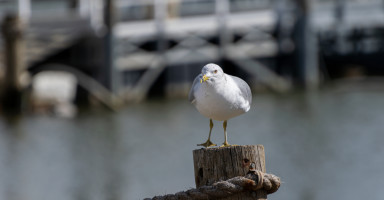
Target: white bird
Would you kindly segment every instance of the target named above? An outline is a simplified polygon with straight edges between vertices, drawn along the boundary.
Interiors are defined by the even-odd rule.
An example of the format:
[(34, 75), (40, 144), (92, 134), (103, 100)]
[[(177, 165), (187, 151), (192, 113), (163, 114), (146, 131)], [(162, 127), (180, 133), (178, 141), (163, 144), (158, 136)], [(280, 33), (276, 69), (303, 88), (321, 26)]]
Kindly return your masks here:
[(252, 94), (249, 85), (243, 80), (237, 77), (231, 75), (225, 74), (219, 66), (211, 63), (204, 66), (201, 72), (195, 79), (189, 93), (189, 100), (197, 109), (202, 115), (210, 119), (210, 128), (208, 140), (204, 143), (197, 145), (206, 147), (215, 146), (217, 144), (212, 143), (210, 139), (213, 126), (212, 120), (223, 121), (223, 124), (225, 140), (221, 147), (231, 146), (227, 140), (227, 120), (249, 111), (252, 100)]

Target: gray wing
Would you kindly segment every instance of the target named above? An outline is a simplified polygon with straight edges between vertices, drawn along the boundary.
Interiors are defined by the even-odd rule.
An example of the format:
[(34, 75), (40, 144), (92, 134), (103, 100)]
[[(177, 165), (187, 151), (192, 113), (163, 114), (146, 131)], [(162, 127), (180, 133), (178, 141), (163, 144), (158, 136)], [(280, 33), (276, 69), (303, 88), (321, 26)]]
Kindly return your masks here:
[(238, 86), (240, 89), (242, 94), (245, 98), (245, 99), (249, 101), (249, 105), (250, 104), (252, 103), (252, 95), (251, 90), (248, 84), (243, 80), (235, 76), (229, 75), (227, 75), (231, 77)]
[(195, 99), (194, 93), (195, 89), (195, 87), (199, 82), (201, 78), (201, 74), (197, 76), (194, 80), (190, 90), (188, 98), (190, 103), (194, 103), (193, 102)]

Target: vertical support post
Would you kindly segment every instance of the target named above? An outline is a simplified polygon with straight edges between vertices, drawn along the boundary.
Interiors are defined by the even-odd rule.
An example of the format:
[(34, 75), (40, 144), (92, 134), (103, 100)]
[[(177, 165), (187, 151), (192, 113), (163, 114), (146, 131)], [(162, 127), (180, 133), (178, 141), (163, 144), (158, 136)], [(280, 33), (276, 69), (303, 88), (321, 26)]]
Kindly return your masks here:
[(23, 55), (24, 50), (23, 35), (23, 27), (21, 21), (19, 17), (14, 15), (7, 15), (1, 25), (2, 34), (4, 39), (5, 61), (5, 74), (2, 103), (3, 108), (7, 112), (13, 113), (17, 113), (21, 112), (21, 86), (19, 80), (21, 72), (24, 68), (25, 63)]
[(146, 71), (140, 78), (135, 87), (131, 92), (132, 96), (128, 99), (138, 102), (146, 98), (147, 93), (152, 85), (164, 70), (167, 66), (166, 59), (166, 51), (168, 47), (167, 40), (165, 33), (165, 21), (167, 10), (167, 6), (166, 1), (162, 0), (154, 0), (154, 8), (155, 24), (157, 32), (158, 37), (157, 46), (157, 53), (156, 58), (152, 60)]
[(77, 12), (80, 16), (84, 18), (89, 17), (90, 13), (90, 0), (70, 0), (70, 8)]
[(84, 17), (88, 17), (90, 14), (90, 0), (77, 0), (79, 1), (78, 5), (79, 3), (78, 7), (78, 11), (80, 15), (80, 16)]
[(275, 13), (277, 13), (276, 30), (276, 41), (278, 45), (278, 51), (276, 59), (276, 63), (277, 67), (276, 72), (283, 76), (292, 75), (292, 69), (294, 69), (295, 64), (294, 53), (295, 48), (294, 39), (292, 35), (294, 29), (294, 25), (291, 21), (296, 18), (293, 8), (291, 0), (281, 0), (276, 3)]
[(79, 4), (79, 0), (69, 0), (69, 8), (73, 10), (76, 10), (78, 8)]
[[(211, 185), (215, 182), (232, 178), (238, 176), (243, 176), (247, 174), (252, 163), (254, 163), (257, 170), (264, 172), (266, 171), (265, 162), (265, 154), (263, 145), (248, 145), (244, 146), (235, 146), (220, 148), (208, 148), (198, 149), (193, 151), (194, 169), (196, 187), (200, 187), (206, 185)], [(248, 200), (252, 199), (265, 200), (267, 199), (267, 195), (265, 191), (258, 191), (256, 192), (250, 192), (238, 194), (224, 199), (227, 200)]]
[(166, 41), (165, 30), (165, 21), (167, 14), (167, 5), (165, 0), (155, 0), (154, 10), (155, 24), (158, 36), (158, 53), (162, 56), (167, 47)]
[(296, 75), (298, 80), (298, 84), (303, 86), (308, 89), (314, 89), (318, 87), (319, 81), (318, 56), (318, 48), (317, 37), (313, 30), (311, 26), (311, 0), (296, 0), (296, 4), (298, 9), (297, 13), (296, 32), (295, 39), (297, 55), (297, 70)]
[(346, 27), (344, 22), (345, 20), (345, 0), (337, 0), (335, 4), (334, 15), (335, 19), (333, 24), (336, 35), (336, 40), (335, 44), (334, 44), (338, 52), (345, 53), (346, 51), (345, 44), (343, 39), (344, 35), (343, 33)]
[(18, 0), (18, 14), (21, 19), (24, 23), (28, 23), (31, 15), (31, 0)]
[(116, 71), (114, 59), (114, 28), (116, 17), (115, 0), (106, 0), (105, 9), (105, 14), (104, 18), (106, 30), (105, 39), (105, 60), (104, 73), (101, 73), (105, 76), (104, 78), (106, 87), (116, 94), (117, 92), (120, 81), (119, 77)]
[(103, 0), (90, 0), (89, 3), (90, 16), (90, 20), (91, 26), (97, 34), (101, 35), (103, 33), (105, 26), (104, 28), (103, 17), (105, 16), (103, 6), (104, 5)]
[(231, 41), (231, 37), (229, 32), (227, 26), (228, 15), (230, 14), (230, 4), (229, 0), (216, 0), (215, 3), (215, 9), (216, 17), (218, 25), (218, 29), (219, 45), (218, 50), (219, 48), (219, 58), (224, 59), (226, 54), (226, 50), (227, 44)]
[(334, 11), (334, 15), (336, 19), (335, 22), (335, 24), (339, 24), (343, 22), (345, 13), (344, 9), (345, 5), (345, 1), (343, 0), (336, 0), (335, 10)]
[(167, 5), (168, 11), (168, 15), (167, 13), (168, 18), (178, 18), (180, 13), (179, 14), (180, 10), (180, 2), (181, 4), (180, 0), (171, 0), (169, 1), (168, 2), (168, 7)]

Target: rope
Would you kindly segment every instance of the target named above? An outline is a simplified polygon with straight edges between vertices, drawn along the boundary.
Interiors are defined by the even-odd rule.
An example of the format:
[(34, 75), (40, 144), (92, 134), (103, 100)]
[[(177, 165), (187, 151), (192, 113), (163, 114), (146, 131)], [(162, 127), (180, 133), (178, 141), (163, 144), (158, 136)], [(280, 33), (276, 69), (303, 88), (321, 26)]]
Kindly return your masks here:
[(185, 191), (179, 192), (175, 194), (170, 194), (162, 196), (156, 196), (152, 198), (147, 198), (143, 200), (197, 200), (218, 199), (231, 196), (240, 193), (247, 191), (251, 191), (264, 190), (268, 194), (276, 192), (280, 186), (280, 178), (272, 174), (268, 174), (257, 170), (250, 170), (245, 177), (240, 176), (229, 179), (224, 181), (220, 181), (213, 184), (209, 186), (203, 186), (196, 189), (192, 189)]

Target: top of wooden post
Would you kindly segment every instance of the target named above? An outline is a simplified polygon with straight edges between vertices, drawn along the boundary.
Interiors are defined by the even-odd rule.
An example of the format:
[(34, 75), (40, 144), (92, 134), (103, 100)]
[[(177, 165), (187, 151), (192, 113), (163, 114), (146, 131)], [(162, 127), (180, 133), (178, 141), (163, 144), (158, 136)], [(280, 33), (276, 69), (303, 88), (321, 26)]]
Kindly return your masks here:
[[(266, 171), (265, 164), (265, 154), (263, 145), (244, 145), (242, 146), (236, 146), (212, 148), (207, 148), (197, 149), (193, 151), (195, 182), (197, 188), (203, 186), (209, 186), (216, 182), (225, 180), (239, 176), (245, 176), (250, 170), (250, 168), (264, 172)], [(260, 191), (254, 194), (248, 193), (235, 196), (230, 198), (231, 200), (244, 199), (254, 199), (253, 197), (257, 197), (256, 199), (266, 199), (266, 192)]]
[(193, 151), (193, 155), (195, 167), (196, 183), (197, 187), (204, 185), (209, 185), (217, 181), (224, 180), (238, 176), (244, 176), (249, 170), (250, 166), (253, 162), (257, 170), (264, 172), (266, 171), (265, 164), (265, 156), (264, 149), (263, 145), (242, 145), (240, 146), (223, 147), (213, 148), (205, 148), (197, 149)]
[(267, 195), (277, 191), (280, 186), (280, 178), (272, 174), (263, 173), (265, 170), (265, 158), (263, 145), (246, 145), (244, 146), (237, 146), (213, 148), (207, 148), (197, 149), (193, 151), (193, 155), (196, 181), (196, 189), (192, 189), (162, 196), (156, 196), (152, 198), (147, 198), (144, 200), (157, 200), (180, 199), (197, 199), (195, 200), (210, 199), (237, 200), (267, 200)]

